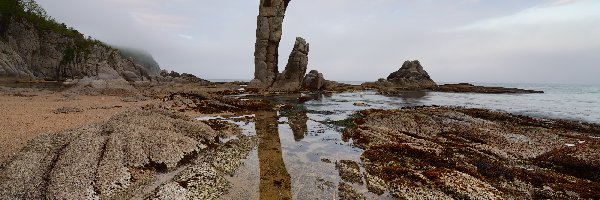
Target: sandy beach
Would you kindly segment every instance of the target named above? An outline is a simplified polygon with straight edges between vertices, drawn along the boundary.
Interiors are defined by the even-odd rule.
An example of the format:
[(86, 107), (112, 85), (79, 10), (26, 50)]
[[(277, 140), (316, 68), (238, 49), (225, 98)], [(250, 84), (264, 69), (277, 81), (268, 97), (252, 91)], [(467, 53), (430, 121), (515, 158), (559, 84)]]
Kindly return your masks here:
[[(4, 92), (0, 93), (0, 113), (2, 113), (0, 123), (0, 157), (0, 162), (4, 161), (23, 147), (32, 139), (42, 134), (51, 134), (65, 130), (105, 121), (116, 114), (135, 107), (140, 107), (156, 101), (153, 100), (134, 102), (124, 102), (119, 96), (101, 96), (69, 95), (61, 93), (56, 93), (39, 91), (37, 92), (30, 92), (20, 95), (11, 95)], [(62, 108), (75, 108), (76, 112), (70, 112), (66, 113), (56, 112)]]

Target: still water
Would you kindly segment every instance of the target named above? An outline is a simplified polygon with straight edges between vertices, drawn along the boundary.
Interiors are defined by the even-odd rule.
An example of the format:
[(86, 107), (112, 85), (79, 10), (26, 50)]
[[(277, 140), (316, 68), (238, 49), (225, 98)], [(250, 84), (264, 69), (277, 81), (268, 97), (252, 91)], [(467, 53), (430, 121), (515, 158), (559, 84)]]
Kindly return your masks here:
[[(234, 176), (228, 178), (232, 185), (231, 192), (221, 199), (337, 199), (337, 186), (341, 180), (335, 167), (335, 162), (342, 160), (353, 160), (359, 163), (362, 150), (353, 146), (351, 141), (345, 142), (341, 140), (341, 134), (339, 128), (326, 125), (323, 121), (345, 119), (355, 111), (372, 108), (383, 109), (392, 109), (408, 106), (431, 105), (445, 105), (484, 108), (537, 117), (567, 119), (596, 123), (600, 123), (600, 87), (559, 85), (516, 85), (502, 84), (503, 87), (516, 87), (525, 89), (544, 90), (545, 94), (485, 94), (422, 92), (409, 92), (396, 96), (382, 96), (373, 91), (324, 95), (320, 93), (317, 99), (303, 104), (307, 111), (289, 115), (283, 115), (277, 112), (269, 112), (253, 113), (256, 120), (249, 122), (235, 122), (244, 129), (244, 134), (255, 135), (260, 139), (258, 145), (249, 154), (244, 163)], [(353, 184), (354, 188), (369, 199), (392, 199), (387, 193), (380, 196), (367, 191), (366, 186)], [(275, 101), (294, 101), (298, 96), (276, 97)], [(355, 102), (365, 102), (367, 106), (354, 106)], [(365, 170), (361, 166), (361, 174)], [(496, 86), (490, 83), (486, 86)]]

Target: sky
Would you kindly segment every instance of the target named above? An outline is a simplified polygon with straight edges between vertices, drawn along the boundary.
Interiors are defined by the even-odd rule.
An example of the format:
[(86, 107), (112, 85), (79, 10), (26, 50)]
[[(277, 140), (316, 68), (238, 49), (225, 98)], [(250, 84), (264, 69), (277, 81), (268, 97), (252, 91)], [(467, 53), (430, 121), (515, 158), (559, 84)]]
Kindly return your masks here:
[[(279, 56), (279, 70), (283, 71), (296, 36), (303, 37), (311, 44), (308, 70), (315, 69), (323, 73), (326, 79), (342, 81), (372, 81), (382, 78), (399, 69), (405, 60), (419, 60), (431, 77), (438, 82), (539, 83), (600, 84), (600, 0), (350, 0), (292, 0), (286, 12)], [(205, 0), (37, 0), (56, 21), (65, 23), (92, 37), (113, 45), (142, 49), (151, 53), (163, 69), (191, 73), (206, 79), (252, 79), (254, 69), (253, 56), (259, 0), (229, 0), (225, 1)]]

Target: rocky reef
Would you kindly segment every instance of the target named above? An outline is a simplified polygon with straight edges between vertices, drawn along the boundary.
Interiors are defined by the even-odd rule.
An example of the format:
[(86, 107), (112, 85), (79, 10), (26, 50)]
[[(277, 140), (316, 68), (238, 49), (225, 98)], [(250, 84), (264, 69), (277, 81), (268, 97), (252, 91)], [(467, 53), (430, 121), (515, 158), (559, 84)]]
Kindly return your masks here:
[(365, 168), (369, 191), (380, 194), (387, 190), (394, 198), (405, 199), (425, 198), (430, 199), (595, 199), (599, 197), (600, 158), (598, 154), (600, 126), (570, 121), (538, 119), (479, 109), (471, 109), (444, 107), (416, 107), (397, 110), (367, 110), (359, 112), (359, 116), (352, 121), (357, 125), (344, 133), (345, 139), (352, 138), (355, 144), (366, 151), (360, 156)]
[(434, 91), (444, 92), (465, 93), (469, 92), (472, 93), (482, 93), (495, 94), (518, 93), (545, 93), (542, 91), (530, 90), (515, 88), (494, 87), (476, 86), (472, 84), (466, 83), (461, 83), (457, 84), (447, 84), (441, 85), (434, 89)]
[(471, 93), (503, 94), (510, 93), (543, 93), (543, 91), (539, 91), (515, 88), (494, 87), (478, 86), (468, 83), (450, 84), (438, 85), (434, 82), (418, 60), (413, 61), (405, 61), (402, 66), (398, 71), (392, 73), (385, 79), (382, 78), (375, 82), (367, 82), (360, 85), (365, 89), (376, 89), (380, 94), (389, 95), (396, 95), (401, 94), (407, 91), (424, 90), (442, 92)]

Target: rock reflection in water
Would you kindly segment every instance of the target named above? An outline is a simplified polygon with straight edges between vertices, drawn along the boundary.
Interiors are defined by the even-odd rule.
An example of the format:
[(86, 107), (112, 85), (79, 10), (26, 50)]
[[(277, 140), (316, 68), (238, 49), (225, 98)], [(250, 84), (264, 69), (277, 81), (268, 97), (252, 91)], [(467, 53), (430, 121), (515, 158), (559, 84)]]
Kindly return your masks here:
[(295, 111), (289, 114), (288, 121), (293, 133), (295, 142), (296, 141), (301, 141), (305, 136), (308, 132), (307, 121), (308, 121), (308, 117), (306, 111), (302, 110), (303, 111)]
[(428, 92), (424, 91), (407, 91), (398, 94), (396, 96), (401, 98), (406, 104), (411, 105), (418, 105), (423, 104), (423, 100), (427, 100), (426, 99), (428, 95)]
[(282, 155), (282, 149), (278, 131), (278, 125), (277, 114), (274, 112), (261, 112), (256, 115), (256, 128), (257, 134), (260, 139), (258, 147), (258, 154), (260, 165), (260, 199), (291, 199), (291, 185), (290, 176), (286, 168)]

